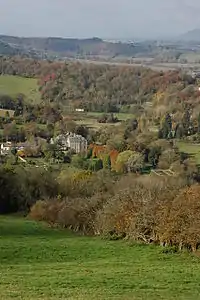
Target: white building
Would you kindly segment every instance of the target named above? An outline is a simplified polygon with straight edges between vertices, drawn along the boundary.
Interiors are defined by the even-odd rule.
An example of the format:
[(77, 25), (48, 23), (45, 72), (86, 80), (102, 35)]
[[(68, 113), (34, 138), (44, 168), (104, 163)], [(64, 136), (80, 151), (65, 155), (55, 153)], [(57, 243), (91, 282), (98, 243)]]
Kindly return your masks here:
[(84, 112), (84, 109), (78, 108), (77, 107), (76, 112)]
[(10, 152), (12, 147), (12, 143), (10, 142), (5, 142), (7, 143), (2, 143), (0, 149), (1, 156), (2, 155), (6, 155), (10, 153), (8, 152)]
[(52, 138), (50, 142), (52, 144), (58, 144), (64, 152), (65, 151), (69, 150), (73, 150), (77, 153), (79, 153), (87, 151), (87, 141), (83, 136), (74, 134), (72, 133), (65, 133), (67, 134), (62, 134), (56, 137), (57, 138)]

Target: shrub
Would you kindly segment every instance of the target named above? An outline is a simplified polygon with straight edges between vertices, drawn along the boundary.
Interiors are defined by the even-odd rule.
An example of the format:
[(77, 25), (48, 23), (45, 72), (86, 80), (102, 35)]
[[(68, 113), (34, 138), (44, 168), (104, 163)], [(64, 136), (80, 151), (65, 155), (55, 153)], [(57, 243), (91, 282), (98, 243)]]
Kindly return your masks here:
[(83, 157), (85, 156), (78, 155), (74, 155), (72, 158), (71, 162), (74, 167), (77, 168), (83, 169), (86, 170), (88, 169), (88, 162), (87, 158)]
[(103, 163), (101, 159), (92, 159), (91, 161), (90, 159), (89, 169), (92, 171), (98, 171), (102, 169), (103, 167)]
[(58, 201), (58, 199), (45, 201), (39, 201), (32, 207), (30, 212), (29, 217), (39, 221), (45, 221), (52, 225), (57, 224), (63, 227), (63, 228), (67, 228), (72, 230), (76, 232), (78, 231), (84, 234), (95, 234), (95, 228), (94, 223), (97, 210), (101, 207), (101, 205), (104, 200), (102, 197), (95, 197), (95, 199), (87, 199), (87, 198), (83, 200), (82, 198), (70, 199), (69, 198), (63, 201)]
[(12, 213), (20, 211), (28, 211), (33, 204), (39, 199), (51, 198), (55, 197), (58, 193), (58, 187), (57, 182), (55, 179), (54, 174), (41, 168), (33, 168), (29, 169), (25, 167), (21, 166), (11, 166), (7, 165), (4, 167), (0, 168), (0, 187), (1, 191), (0, 196), (0, 213)]
[(172, 149), (168, 149), (168, 150), (163, 151), (160, 157), (159, 158), (158, 168), (163, 169), (169, 169), (171, 165), (179, 159), (179, 155)]
[(188, 188), (184, 188), (174, 200), (172, 201), (170, 209), (169, 214), (166, 220), (166, 227), (165, 232), (163, 236), (165, 240), (174, 245), (179, 245), (179, 248), (186, 247), (191, 248), (194, 252), (200, 243), (200, 185), (195, 185)]
[(42, 200), (38, 201), (32, 206), (29, 214), (30, 218), (31, 218), (38, 221), (47, 221), (47, 209), (48, 205), (47, 201), (40, 201)]

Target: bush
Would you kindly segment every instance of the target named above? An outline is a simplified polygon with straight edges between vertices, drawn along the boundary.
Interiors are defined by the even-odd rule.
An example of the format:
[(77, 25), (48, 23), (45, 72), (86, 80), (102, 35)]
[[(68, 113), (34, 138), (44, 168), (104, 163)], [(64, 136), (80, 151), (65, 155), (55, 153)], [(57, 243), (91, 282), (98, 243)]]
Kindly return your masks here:
[(95, 235), (95, 227), (94, 223), (97, 210), (101, 207), (101, 203), (104, 201), (102, 197), (97, 197), (94, 199), (84, 199), (80, 198), (72, 199), (67, 199), (63, 201), (59, 201), (56, 199), (52, 201), (39, 201), (32, 207), (30, 212), (29, 217), (39, 221), (45, 221), (52, 225), (57, 224), (63, 227), (63, 228), (67, 228), (76, 232), (81, 232), (84, 234), (90, 234)]
[(195, 185), (188, 188), (184, 188), (172, 202), (169, 213), (166, 219), (165, 233), (163, 234), (163, 238), (169, 243), (173, 245), (178, 245), (179, 248), (186, 247), (191, 249), (195, 252), (200, 242), (200, 185)]
[(172, 149), (168, 149), (168, 150), (163, 151), (159, 158), (158, 168), (161, 169), (169, 169), (171, 165), (179, 159), (179, 155)]
[(35, 220), (40, 221), (44, 221), (50, 224), (50, 225), (54, 225), (57, 224), (58, 220), (58, 216), (59, 212), (62, 208), (62, 203), (60, 203), (56, 198), (55, 200), (43, 201), (37, 201), (32, 207), (29, 214), (29, 217)]
[(78, 155), (75, 155), (73, 156), (71, 161), (72, 165), (76, 168), (78, 168), (86, 170), (88, 169), (89, 163), (87, 159), (88, 158), (86, 158), (82, 156), (77, 154)]
[(97, 158), (98, 159), (91, 159), (89, 165), (89, 170), (94, 171), (98, 171), (102, 169), (103, 168), (103, 164), (102, 160)]
[(47, 211), (48, 203), (45, 201), (40, 201), (42, 200), (38, 201), (32, 206), (29, 214), (30, 218), (31, 218), (37, 221), (47, 221)]
[[(117, 240), (125, 238), (137, 242), (141, 242), (146, 244), (155, 243), (168, 247), (163, 250), (163, 253), (173, 253), (184, 247), (195, 251), (200, 243), (200, 203), (199, 199), (200, 191), (200, 185), (195, 185), (182, 189), (185, 185), (187, 181), (180, 178), (160, 178), (162, 179), (140, 176), (135, 179), (131, 176), (127, 176), (114, 184), (114, 182), (107, 183), (105, 173), (101, 170), (102, 174), (86, 178), (91, 185), (90, 196), (87, 198), (77, 183), (83, 179), (76, 177), (74, 188), (78, 188), (78, 197), (74, 198), (70, 197), (62, 201), (62, 197), (44, 201), (39, 201), (31, 207), (30, 217), (40, 221), (45, 221), (51, 224), (57, 224), (63, 227), (86, 234), (98, 235), (111, 240)], [(85, 178), (82, 185), (86, 185)]]
[(21, 166), (11, 166), (7, 165), (7, 166), (0, 168), (0, 187), (1, 191), (0, 198), (0, 213), (12, 213), (20, 211), (29, 211), (30, 207), (39, 199), (51, 198), (55, 197), (58, 193), (58, 185), (53, 174), (50, 172), (43, 169), (37, 168), (39, 169), (33, 168), (29, 169), (25, 167)]

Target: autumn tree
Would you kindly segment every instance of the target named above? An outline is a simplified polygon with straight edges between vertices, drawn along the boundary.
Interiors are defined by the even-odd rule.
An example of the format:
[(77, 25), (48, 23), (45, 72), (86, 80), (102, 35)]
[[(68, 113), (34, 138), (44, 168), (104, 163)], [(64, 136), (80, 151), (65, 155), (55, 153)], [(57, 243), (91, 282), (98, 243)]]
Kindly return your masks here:
[(143, 170), (144, 164), (144, 156), (140, 153), (136, 153), (132, 154), (128, 160), (127, 164), (127, 168), (129, 172), (135, 172), (133, 173), (141, 172), (142, 168)]
[(129, 159), (134, 153), (133, 151), (129, 150), (122, 152), (118, 155), (116, 162), (116, 170), (117, 172), (121, 172), (126, 173), (128, 171), (127, 164)]

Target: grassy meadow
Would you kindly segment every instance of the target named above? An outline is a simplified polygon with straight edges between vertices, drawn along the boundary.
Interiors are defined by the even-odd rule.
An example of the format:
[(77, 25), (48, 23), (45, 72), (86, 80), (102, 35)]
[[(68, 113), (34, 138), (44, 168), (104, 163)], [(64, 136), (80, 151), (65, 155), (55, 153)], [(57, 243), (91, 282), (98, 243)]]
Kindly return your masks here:
[(132, 299), (200, 299), (200, 262), (198, 258), (187, 253), (177, 254), (164, 253), (160, 247), (152, 246), (138, 245), (123, 241), (108, 241), (98, 238), (78, 236), (63, 230), (51, 229), (45, 225), (17, 217), (0, 217), (0, 299), (24, 299), (29, 300), (38, 299), (88, 299)]
[(101, 116), (105, 114), (106, 113), (94, 112), (88, 112), (86, 113), (75, 113), (74, 116), (75, 122), (79, 125), (83, 125), (88, 127), (89, 128), (98, 130), (99, 128), (107, 126), (116, 126), (120, 125), (122, 121), (125, 121), (129, 119), (133, 119), (134, 117), (134, 115), (133, 114), (125, 113), (114, 113), (114, 117), (115, 115), (119, 120), (119, 122), (115, 123), (99, 123), (98, 120)]
[[(125, 120), (134, 118), (134, 114), (128, 113), (113, 113), (115, 117), (116, 116), (120, 121), (125, 121)], [(104, 113), (98, 112), (89, 112), (88, 111), (87, 116), (92, 118), (92, 117), (97, 119), (103, 115), (104, 115)]]
[(0, 117), (4, 117), (2, 118), (9, 116), (7, 117), (11, 117), (11, 119), (14, 115), (15, 111), (13, 110), (4, 109), (0, 109)]
[(198, 165), (199, 163), (200, 165), (200, 144), (195, 144), (187, 142), (181, 141), (176, 143), (178, 144), (177, 145), (179, 149), (179, 151), (187, 153), (193, 157), (194, 157)]
[(38, 90), (37, 81), (37, 79), (29, 78), (25, 78), (17, 76), (5, 75), (1, 76), (0, 77), (0, 94), (4, 94), (12, 96), (14, 96), (21, 93), (25, 95), (27, 99), (28, 100), (33, 102), (31, 103), (36, 103), (40, 102), (40, 94)]

